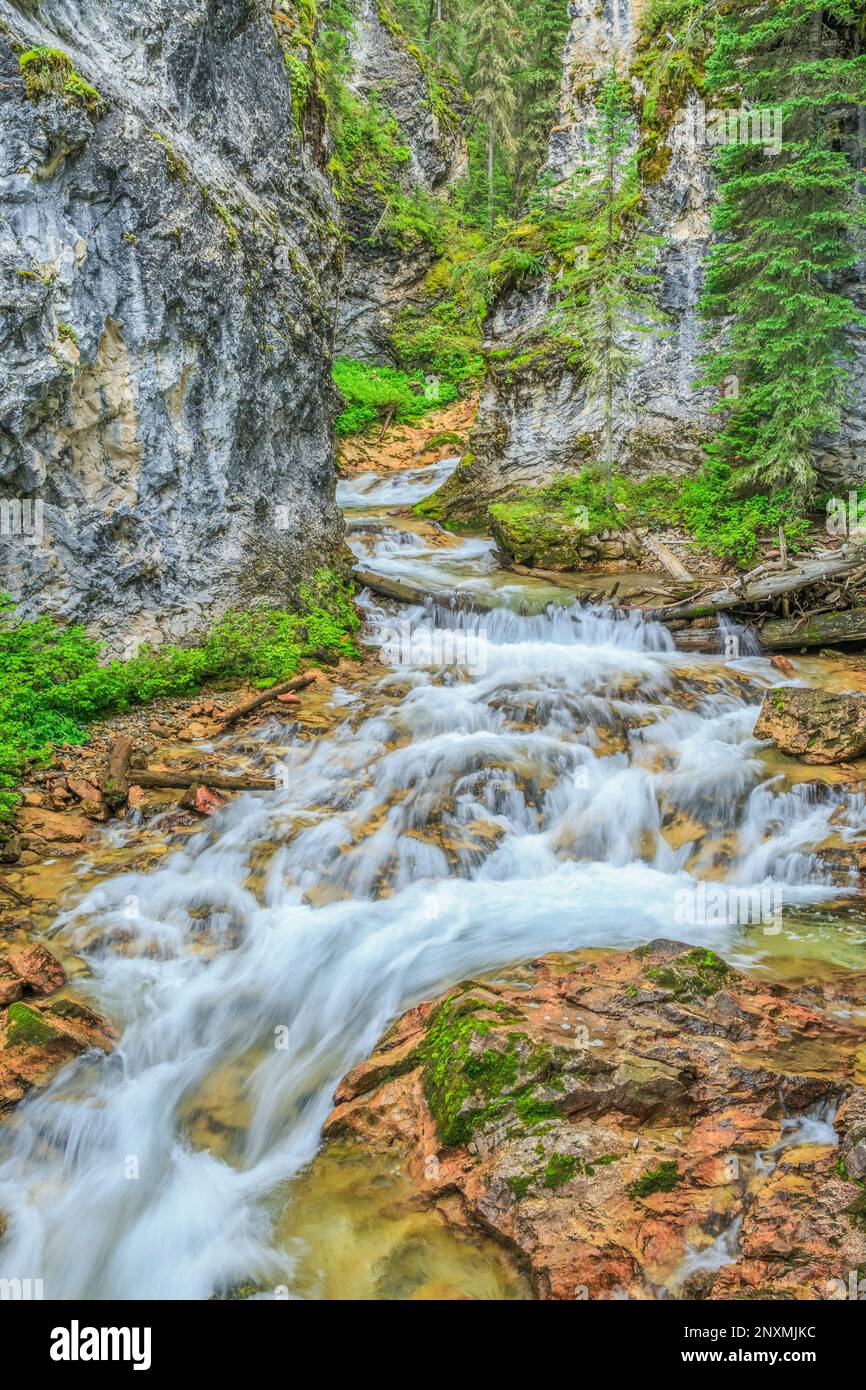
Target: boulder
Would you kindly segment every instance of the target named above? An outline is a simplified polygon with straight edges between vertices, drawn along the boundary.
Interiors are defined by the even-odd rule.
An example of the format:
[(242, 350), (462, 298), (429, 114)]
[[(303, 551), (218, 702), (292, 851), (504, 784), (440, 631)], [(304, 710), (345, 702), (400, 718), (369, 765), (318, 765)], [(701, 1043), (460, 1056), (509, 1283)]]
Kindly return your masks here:
[[(744, 978), (710, 950), (661, 940), (629, 953), (610, 953), (563, 973), (563, 959), (534, 961), (515, 984), (469, 981), (408, 1012), (389, 1030), (371, 1058), (343, 1079), (325, 1129), (326, 1140), (405, 1162), (421, 1203), (435, 1206), (447, 1222), (467, 1234), (482, 1227), (515, 1253), (540, 1298), (835, 1297), (849, 1274), (866, 1260), (866, 1234), (859, 1216), (860, 1112), (853, 1083), (862, 1035), (780, 987)], [(804, 1126), (802, 1144), (781, 1126), (782, 1116), (807, 1115), (848, 1090), (843, 1164), (838, 1144), (807, 1142), (813, 1130)]]
[(866, 696), (854, 693), (837, 694), (817, 689), (794, 687), (773, 687), (766, 694), (754, 731), (755, 737), (770, 740), (782, 751), (810, 764), (832, 764), (858, 758), (866, 754)]

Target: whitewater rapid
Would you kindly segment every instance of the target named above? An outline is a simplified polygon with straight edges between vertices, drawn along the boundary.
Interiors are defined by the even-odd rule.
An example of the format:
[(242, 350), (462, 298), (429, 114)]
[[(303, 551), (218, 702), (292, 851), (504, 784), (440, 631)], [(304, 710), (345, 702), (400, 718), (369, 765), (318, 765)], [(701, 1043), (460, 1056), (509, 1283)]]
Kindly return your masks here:
[[(250, 1278), (293, 1295), (292, 1243), (275, 1244), (272, 1226), (284, 1184), (313, 1158), (336, 1084), (405, 1008), (458, 980), (542, 954), (591, 946), (633, 946), (663, 935), (712, 946), (736, 963), (745, 933), (769, 928), (689, 919), (682, 906), (704, 879), (727, 885), (731, 893), (782, 892), (785, 912), (818, 904), (843, 892), (819, 849), (828, 838), (854, 839), (866, 829), (865, 800), (768, 780), (752, 731), (764, 687), (779, 678), (760, 657), (730, 662), (678, 653), (665, 628), (565, 600), (537, 611), (516, 611), (514, 596), (543, 598), (545, 588), (513, 581), (507, 607), (483, 613), (452, 607), (443, 595), (466, 579), (496, 593), (497, 562), (490, 541), (433, 536), (392, 525), (381, 508), (405, 506), (441, 481), (443, 465), (418, 477), (367, 478), (343, 486), (343, 505), (356, 517), (351, 544), (367, 567), (435, 578), (439, 602), (397, 612), (364, 595), (365, 637), (383, 661), (377, 681), (333, 696), (340, 718), (326, 735), (305, 739), (285, 720), (265, 719), (253, 735), (253, 765), (280, 771), (280, 790), (240, 797), (146, 872), (109, 873), (60, 916), (52, 932), (90, 968), (75, 989), (117, 1024), (122, 1038), (111, 1057), (82, 1057), (18, 1110), (0, 1134), (0, 1208), (9, 1219), (0, 1276), (43, 1279), (47, 1298), (202, 1298)], [(213, 1095), (228, 1096), (233, 1119), (223, 1152), (196, 1145), (188, 1116)], [(377, 513), (364, 532), (362, 509)]]

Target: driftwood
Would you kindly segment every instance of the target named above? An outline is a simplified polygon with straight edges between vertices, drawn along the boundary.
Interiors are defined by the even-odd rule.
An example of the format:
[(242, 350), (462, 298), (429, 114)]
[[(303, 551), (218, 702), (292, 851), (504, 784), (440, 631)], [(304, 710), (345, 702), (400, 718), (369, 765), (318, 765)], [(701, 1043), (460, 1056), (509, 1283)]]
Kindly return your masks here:
[[(860, 608), (819, 613), (808, 613), (794, 619), (767, 619), (761, 627), (753, 627), (765, 652), (795, 651), (800, 649), (866, 642), (866, 608)], [(679, 650), (711, 654), (723, 651), (726, 632), (717, 628), (685, 628), (673, 632), (675, 644)]]
[(308, 673), (276, 686), (270, 687), (258, 696), (230, 711), (220, 724), (220, 732), (230, 727), (240, 719), (253, 712), (262, 706), (272, 701), (282, 694), (300, 690), (311, 684), (316, 678), (315, 673)]
[(750, 583), (740, 582), (700, 596), (695, 596), (653, 612), (652, 616), (663, 621), (672, 617), (700, 617), (742, 606), (759, 605), (780, 596), (831, 578), (842, 577), (862, 567), (866, 558), (866, 547), (861, 545), (852, 550), (846, 548), (832, 555), (811, 562), (799, 568), (767, 576)]
[(428, 602), (439, 603), (445, 606), (463, 607), (484, 610), (490, 610), (500, 606), (495, 595), (476, 591), (446, 590), (439, 592), (432, 591), (406, 581), (380, 575), (372, 571), (355, 568), (353, 575), (359, 585), (382, 597), (407, 604), (422, 606)]
[(182, 772), (166, 770), (146, 770), (132, 772), (132, 783), (143, 788), (186, 789), (192, 786), (204, 786), (219, 790), (242, 791), (260, 791), (273, 790), (277, 785), (274, 779), (243, 776), (235, 777), (214, 774), (205, 768), (194, 772)]
[(0, 877), (0, 890), (7, 894), (20, 904), (30, 907), (29, 901)]

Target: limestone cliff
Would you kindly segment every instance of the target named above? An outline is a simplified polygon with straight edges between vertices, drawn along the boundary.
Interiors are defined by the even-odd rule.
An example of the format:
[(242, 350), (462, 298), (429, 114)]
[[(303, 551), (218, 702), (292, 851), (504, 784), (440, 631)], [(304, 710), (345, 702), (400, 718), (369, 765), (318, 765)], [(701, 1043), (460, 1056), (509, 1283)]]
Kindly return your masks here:
[[(700, 374), (699, 355), (708, 348), (698, 310), (705, 256), (711, 239), (710, 215), (714, 197), (713, 148), (705, 139), (698, 113), (699, 93), (689, 89), (669, 93), (663, 131), (640, 129), (643, 209), (649, 230), (663, 241), (657, 299), (665, 319), (658, 330), (633, 335), (627, 346), (638, 358), (615, 416), (617, 466), (640, 477), (653, 472), (689, 472), (701, 465), (703, 441), (712, 433), (716, 417), (709, 412), (717, 393), (695, 386)], [(487, 323), (488, 370), (468, 459), (439, 494), (451, 519), (482, 519), (488, 503), (549, 479), (558, 472), (576, 470), (600, 454), (601, 403), (588, 398), (580, 370), (555, 351), (525, 351), (537, 345), (555, 298), (555, 278), (548, 273), (499, 295)], [(558, 110), (550, 136), (546, 173), (556, 185), (586, 162), (599, 85), (615, 57), (619, 72), (629, 76), (638, 111), (646, 91), (642, 75), (640, 22), (647, 0), (569, 0), (571, 24), (563, 55), (563, 77)], [(857, 335), (851, 399), (839, 436), (820, 445), (818, 464), (831, 480), (862, 478), (862, 452), (866, 437), (866, 334)], [(851, 285), (852, 299), (866, 305), (866, 283), (862, 280)], [(645, 158), (648, 133), (656, 141), (653, 158)]]
[[(5, 502), (0, 582), (29, 614), (44, 612), (87, 622), (121, 651), (140, 638), (184, 637), (221, 610), (260, 598), (284, 602), (306, 574), (335, 555), (342, 531), (334, 497), (329, 354), (339, 257), (336, 207), (327, 179), (302, 141), (293, 117), (291, 80), (266, 0), (155, 0), (124, 7), (109, 0), (0, 0), (0, 492)], [(41, 544), (32, 509), (30, 535), (21, 534), (19, 502), (42, 503)]]
[[(350, 90), (365, 100), (372, 99), (394, 118), (400, 142), (407, 156), (400, 172), (400, 183), (406, 194), (418, 189), (427, 194), (443, 194), (466, 173), (465, 141), (459, 117), (460, 95), (452, 90), (440, 101), (421, 57), (377, 0), (359, 0), (350, 38)], [(416, 239), (407, 247), (389, 232), (384, 206), (374, 187), (367, 186), (343, 205), (347, 237), (344, 270), (340, 288), (335, 344), (336, 354), (381, 363), (391, 360), (390, 336), (397, 316), (406, 307), (424, 302), (424, 280), (436, 256), (430, 245)]]

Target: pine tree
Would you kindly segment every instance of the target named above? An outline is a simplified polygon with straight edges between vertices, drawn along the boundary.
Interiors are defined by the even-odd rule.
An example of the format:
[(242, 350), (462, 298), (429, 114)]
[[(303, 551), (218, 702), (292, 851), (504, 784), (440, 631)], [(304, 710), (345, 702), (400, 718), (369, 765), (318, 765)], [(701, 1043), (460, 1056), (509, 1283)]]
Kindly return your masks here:
[(518, 208), (524, 200), (532, 180), (545, 157), (552, 118), (562, 79), (562, 52), (570, 21), (567, 6), (560, 0), (524, 0), (520, 10), (520, 31), (519, 60), (514, 76), (518, 105), (515, 138), (516, 144), (513, 173), (513, 207)]
[(817, 434), (837, 431), (848, 375), (846, 329), (862, 319), (841, 286), (841, 277), (859, 258), (854, 228), (863, 222), (863, 202), (857, 191), (849, 134), (856, 129), (856, 107), (866, 99), (866, 57), (855, 55), (854, 26), (862, 18), (862, 0), (736, 0), (720, 21), (717, 43), (708, 69), (708, 90), (720, 105), (734, 107), (745, 101), (760, 109), (778, 108), (782, 126), (781, 148), (775, 153), (747, 143), (724, 145), (716, 159), (721, 195), (713, 223), (721, 239), (709, 257), (703, 309), (710, 321), (732, 317), (723, 349), (707, 360), (706, 380), (712, 384), (735, 382), (734, 401), (725, 400), (726, 420), (709, 453), (765, 487), (787, 488), (802, 501), (814, 490), (813, 448)]
[(513, 126), (517, 105), (514, 81), (516, 19), (510, 0), (478, 0), (470, 19), (470, 34), (476, 57), (470, 78), (470, 87), (475, 115), (486, 129), (487, 215), (488, 226), (492, 226), (494, 213), (494, 158), (497, 141), (505, 150), (512, 150), (514, 143)]
[(655, 267), (661, 240), (649, 233), (641, 219), (635, 124), (630, 109), (630, 90), (612, 64), (597, 98), (598, 123), (591, 132), (592, 156), (589, 168), (578, 170), (558, 197), (570, 198), (571, 210), (562, 222), (558, 233), (562, 255), (571, 255), (571, 266), (562, 273), (557, 333), (568, 341), (576, 359), (584, 368), (587, 397), (601, 404), (604, 437), (603, 456), (609, 502), (614, 461), (614, 414), (628, 375), (640, 359), (629, 339), (635, 334), (661, 327), (661, 316), (654, 298), (658, 277)]

